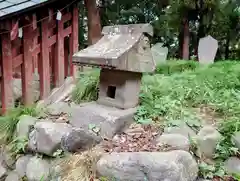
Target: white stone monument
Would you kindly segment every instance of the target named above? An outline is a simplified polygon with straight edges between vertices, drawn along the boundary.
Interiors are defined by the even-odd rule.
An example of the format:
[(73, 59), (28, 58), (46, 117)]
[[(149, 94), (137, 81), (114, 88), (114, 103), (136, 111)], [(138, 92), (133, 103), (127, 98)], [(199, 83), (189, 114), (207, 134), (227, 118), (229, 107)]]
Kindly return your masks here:
[(153, 58), (156, 63), (156, 64), (165, 63), (167, 58), (168, 52), (168, 48), (166, 47), (162, 47), (163, 45), (163, 43), (158, 43), (154, 45), (153, 45), (151, 49), (152, 54)]
[(205, 37), (200, 39), (198, 49), (198, 54), (199, 62), (203, 64), (209, 64), (214, 63), (214, 60), (217, 52), (218, 46), (218, 41), (211, 36), (209, 35)]

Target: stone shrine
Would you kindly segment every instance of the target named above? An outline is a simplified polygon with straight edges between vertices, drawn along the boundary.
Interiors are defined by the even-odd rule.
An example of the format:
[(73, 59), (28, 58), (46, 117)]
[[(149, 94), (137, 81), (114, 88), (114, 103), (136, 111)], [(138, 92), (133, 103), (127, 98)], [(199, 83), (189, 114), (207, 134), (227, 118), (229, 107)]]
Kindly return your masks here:
[(73, 63), (79, 65), (89, 65), (102, 67), (100, 75), (99, 92), (97, 103), (104, 105), (123, 109), (132, 108), (137, 106), (141, 83), (142, 72), (152, 72), (155, 68), (155, 64), (151, 54), (149, 39), (145, 34), (152, 35), (153, 31), (151, 25), (145, 24), (139, 24), (135, 25), (126, 25), (110, 26), (104, 27), (102, 33), (104, 36), (95, 44), (77, 53), (73, 57)]
[(136, 111), (136, 107), (139, 102), (139, 96), (141, 84), (142, 72), (153, 72), (155, 69), (155, 63), (152, 56), (150, 45), (148, 37), (153, 35), (153, 29), (151, 25), (147, 24), (131, 24), (128, 25), (105, 26), (102, 31), (103, 36), (97, 43), (86, 48), (73, 55), (73, 64), (80, 66), (84, 65), (101, 68), (99, 82), (99, 95), (97, 101), (95, 102), (84, 104), (77, 111), (82, 115), (76, 124), (84, 124), (86, 128), (88, 124), (93, 124), (98, 126), (102, 131), (108, 129), (109, 133), (101, 136), (111, 137), (114, 131), (106, 127), (106, 122), (113, 124), (116, 123), (121, 125), (117, 127), (125, 127), (129, 121), (133, 120), (133, 116)]

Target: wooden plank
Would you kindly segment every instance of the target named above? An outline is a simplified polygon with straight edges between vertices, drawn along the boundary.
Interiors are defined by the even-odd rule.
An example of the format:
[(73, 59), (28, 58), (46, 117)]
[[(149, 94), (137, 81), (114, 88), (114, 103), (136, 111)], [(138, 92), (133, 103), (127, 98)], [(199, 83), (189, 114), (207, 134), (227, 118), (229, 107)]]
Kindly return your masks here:
[(19, 53), (19, 48), (15, 47), (12, 46), (12, 57), (14, 57), (18, 55)]
[(38, 43), (37, 40), (38, 42), (38, 38), (39, 37), (35, 36), (33, 38), (33, 47), (32, 51), (33, 61), (33, 73), (37, 67), (38, 55), (39, 52), (40, 54), (40, 45), (36, 44)]
[(21, 54), (13, 58), (13, 67), (12, 65), (13, 69), (14, 69), (20, 66), (23, 62), (23, 54)]
[(69, 38), (65, 38), (64, 41), (64, 65), (65, 63), (64, 67), (64, 71), (65, 79), (69, 74), (68, 75), (69, 69)]
[(41, 46), (42, 45), (39, 44), (35, 45), (35, 47), (32, 51), (32, 55), (34, 56), (39, 54), (41, 50)]
[(23, 62), (21, 71), (22, 75), (22, 88), (23, 98), (23, 102), (25, 106), (29, 106), (33, 104), (33, 67), (32, 50), (31, 52), (32, 44), (32, 26), (28, 26), (24, 28), (23, 29)]
[(37, 29), (37, 19), (36, 14), (33, 14), (32, 17), (32, 24), (33, 30)]
[(2, 55), (1, 70), (2, 74), (1, 91), (2, 108), (2, 112), (5, 113), (10, 107), (10, 109), (13, 108), (14, 104), (13, 89), (13, 79), (12, 74), (13, 76), (13, 71), (12, 66), (13, 68), (11, 45), (11, 37), (10, 33), (6, 33), (1, 35), (2, 42)]
[(41, 47), (40, 57), (39, 65), (40, 83), (40, 98), (43, 99), (47, 97), (50, 93), (50, 69), (49, 58), (48, 37), (48, 19), (46, 19), (41, 22), (41, 30), (42, 28), (41, 35), (41, 43), (40, 41)]
[(58, 36), (54, 35), (50, 37), (48, 41), (48, 45), (49, 47), (55, 44), (57, 40), (57, 37)]
[[(78, 8), (76, 5), (73, 9), (72, 26), (72, 36), (69, 38), (71, 39), (70, 44), (71, 44), (70, 49), (70, 58), (69, 63), (71, 68), (70, 69), (70, 74), (74, 77), (76, 77), (77, 70), (76, 65), (75, 67), (72, 63), (72, 58), (73, 54), (77, 52), (78, 50), (78, 19), (79, 15), (78, 12)], [(71, 47), (72, 45), (72, 49)]]
[(54, 64), (54, 84), (56, 87), (60, 87), (64, 82), (64, 45), (63, 28), (63, 23), (62, 21), (58, 21), (57, 24), (57, 35), (56, 50), (55, 59), (56, 57)]
[(38, 43), (39, 29), (37, 26), (37, 18), (36, 14), (33, 14), (32, 17), (32, 34), (33, 38), (31, 39), (33, 39), (32, 50), (32, 62), (33, 60), (32, 72), (34, 73), (36, 68), (37, 68), (38, 55), (36, 54), (37, 53), (33, 54), (34, 46), (35, 48)]
[(62, 20), (63, 24), (66, 22), (71, 20), (72, 18), (72, 14), (71, 13), (67, 13), (63, 15)]
[(13, 20), (12, 23), (11, 38), (11, 40), (13, 40), (17, 38), (19, 26), (19, 21), (17, 20)]
[(12, 40), (12, 48), (20, 47), (22, 44), (22, 40), (19, 38), (15, 38), (17, 39)]
[[(21, 66), (21, 65), (23, 61), (23, 54), (21, 54), (19, 55), (14, 58), (13, 57), (13, 62), (12, 66), (13, 70)], [(2, 73), (0, 70), (0, 79), (2, 77)], [(3, 57), (0, 57), (0, 61), (2, 58)], [(15, 75), (15, 73), (12, 74)], [(19, 78), (21, 78), (20, 76)]]
[(63, 37), (65, 37), (71, 34), (72, 32), (72, 26), (71, 26), (67, 27), (67, 28), (63, 30)]

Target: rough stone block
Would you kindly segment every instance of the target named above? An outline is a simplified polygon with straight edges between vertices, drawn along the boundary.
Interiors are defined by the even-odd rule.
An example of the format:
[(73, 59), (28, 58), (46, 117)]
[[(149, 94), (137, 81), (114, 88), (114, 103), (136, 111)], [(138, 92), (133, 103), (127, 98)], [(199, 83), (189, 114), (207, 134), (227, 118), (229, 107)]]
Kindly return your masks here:
[(136, 111), (136, 108), (132, 108), (123, 110), (98, 104), (96, 102), (92, 102), (90, 103), (86, 103), (72, 109), (72, 113), (69, 119), (70, 124), (74, 127), (80, 128), (86, 131), (94, 134), (100, 138), (103, 137), (107, 137), (112, 138), (115, 134), (120, 132), (126, 127), (133, 121), (133, 116)]
[(111, 180), (128, 181), (142, 181), (146, 180), (153, 181), (195, 181), (198, 175), (198, 166), (195, 160), (190, 153), (180, 150), (168, 152), (123, 152), (119, 153), (113, 152), (114, 153), (104, 155), (97, 163), (97, 169), (99, 174)]
[(64, 123), (41, 122), (37, 122), (35, 125), (34, 129), (31, 133), (29, 137), (29, 141), (28, 146), (30, 150), (45, 154), (51, 156), (53, 156), (54, 152), (60, 149), (61, 140), (63, 136), (68, 134), (68, 133), (72, 131), (72, 126), (68, 124)]

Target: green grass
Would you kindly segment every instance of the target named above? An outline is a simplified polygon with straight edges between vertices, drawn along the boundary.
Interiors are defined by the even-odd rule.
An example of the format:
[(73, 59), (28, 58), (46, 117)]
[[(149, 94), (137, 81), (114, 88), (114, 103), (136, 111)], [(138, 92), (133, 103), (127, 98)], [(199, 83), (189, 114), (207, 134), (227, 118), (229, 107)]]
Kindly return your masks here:
[[(187, 61), (170, 61), (169, 63), (158, 66), (154, 74), (145, 74), (143, 77), (140, 98), (140, 104), (137, 112), (135, 116), (136, 121), (142, 123), (157, 122), (164, 125), (176, 125), (182, 122), (186, 122), (190, 127), (197, 129), (201, 127), (201, 120), (192, 109), (201, 106), (210, 107), (222, 120), (219, 125), (219, 132), (223, 135), (223, 139), (219, 143), (216, 152), (215, 158), (216, 162), (214, 169), (206, 167), (203, 173), (207, 173), (207, 176), (215, 174), (220, 175), (223, 173), (221, 163), (227, 158), (232, 155), (237, 154), (238, 150), (232, 145), (231, 137), (236, 131), (240, 131), (240, 63), (237, 61), (228, 61), (220, 62), (207, 66), (202, 66), (197, 63), (199, 62)], [(79, 103), (83, 101), (96, 100), (97, 96), (97, 88), (99, 73), (99, 71), (94, 71), (85, 75), (81, 75), (78, 86), (76, 88), (73, 93), (73, 98)]]
[(37, 112), (35, 108), (33, 107), (29, 108), (18, 106), (20, 107), (15, 108), (8, 112), (8, 114), (4, 116), (0, 116), (0, 144), (7, 144), (13, 141), (14, 141), (14, 137), (17, 123), (19, 122), (19, 117), (22, 115), (27, 115), (36, 116), (37, 114)]
[[(207, 105), (214, 109), (224, 117), (236, 117), (240, 116), (240, 63), (234, 62), (221, 62), (207, 67), (198, 65), (196, 62), (182, 62), (180, 61), (175, 63), (171, 63), (161, 66), (161, 65), (156, 69), (156, 73), (152, 75), (143, 75), (139, 111), (137, 115), (137, 119), (154, 119), (157, 117), (163, 117), (167, 120), (172, 120), (188, 118), (189, 116), (189, 108), (196, 107), (200, 105)], [(96, 100), (97, 96), (97, 88), (99, 73), (99, 71), (93, 71), (86, 74), (87, 75), (82, 74), (80, 78), (77, 86), (72, 95), (74, 100), (79, 103), (83, 101)]]

